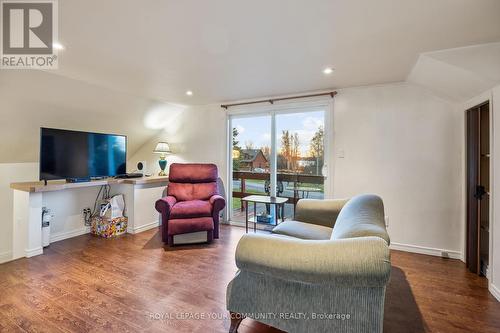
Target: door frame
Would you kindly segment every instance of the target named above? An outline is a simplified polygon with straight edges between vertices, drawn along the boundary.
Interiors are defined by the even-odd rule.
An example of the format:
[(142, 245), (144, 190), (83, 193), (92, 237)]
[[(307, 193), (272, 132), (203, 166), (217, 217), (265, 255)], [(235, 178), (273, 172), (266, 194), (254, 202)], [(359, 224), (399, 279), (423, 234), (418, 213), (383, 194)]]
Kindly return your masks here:
[[(266, 115), (271, 117), (271, 151), (274, 152), (277, 146), (276, 133), (276, 116), (280, 114), (301, 113), (320, 110), (325, 112), (324, 121), (325, 121), (324, 152), (324, 169), (326, 170), (324, 198), (333, 198), (333, 152), (332, 148), (333, 138), (333, 116), (334, 98), (327, 99), (322, 98), (313, 100), (298, 102), (276, 102), (271, 105), (256, 105), (236, 107), (229, 109), (226, 113), (226, 120), (227, 126), (226, 139), (227, 189), (227, 205), (228, 209), (227, 218), (229, 224), (241, 225), (241, 223), (232, 221), (232, 194), (233, 190), (232, 185), (232, 119), (236, 117), (238, 118), (260, 116)], [(273, 156), (270, 162), (270, 168), (271, 174), (270, 185), (271, 195), (275, 195), (277, 179), (275, 171), (277, 154), (272, 154)]]
[(493, 238), (494, 230), (496, 226), (494, 205), (495, 195), (494, 180), (496, 176), (494, 167), (495, 155), (494, 153), (495, 149), (494, 141), (495, 136), (494, 125), (493, 98), (492, 91), (490, 90), (473, 98), (462, 104), (460, 108), (462, 112), (463, 150), (462, 148), (462, 173), (463, 185), (462, 198), (463, 216), (462, 221), (463, 225), (462, 250), (462, 256), (461, 260), (466, 264), (467, 248), (467, 175), (467, 111), (472, 108), (489, 102), (490, 150), (490, 178), (489, 183), (490, 195), (489, 216), (490, 222), (489, 233), (489, 258), (488, 273), (486, 277), (488, 281), (488, 287), (490, 290), (491, 277), (495, 269), (494, 264)]

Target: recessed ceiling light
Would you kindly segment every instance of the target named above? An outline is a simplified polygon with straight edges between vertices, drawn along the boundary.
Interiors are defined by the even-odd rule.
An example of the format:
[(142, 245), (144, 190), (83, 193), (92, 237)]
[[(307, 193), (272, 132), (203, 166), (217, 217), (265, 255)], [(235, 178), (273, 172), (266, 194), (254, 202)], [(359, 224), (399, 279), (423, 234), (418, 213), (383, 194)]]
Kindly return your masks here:
[(323, 72), (324, 74), (328, 75), (332, 73), (333, 73), (334, 70), (332, 69), (334, 68), (328, 67), (324, 69)]
[(57, 42), (54, 42), (53, 44), (53, 48), (57, 50), (64, 50), (64, 46), (61, 44)]
[(193, 95), (193, 92), (191, 90), (187, 90), (189, 91), (186, 91), (186, 95), (191, 96)]

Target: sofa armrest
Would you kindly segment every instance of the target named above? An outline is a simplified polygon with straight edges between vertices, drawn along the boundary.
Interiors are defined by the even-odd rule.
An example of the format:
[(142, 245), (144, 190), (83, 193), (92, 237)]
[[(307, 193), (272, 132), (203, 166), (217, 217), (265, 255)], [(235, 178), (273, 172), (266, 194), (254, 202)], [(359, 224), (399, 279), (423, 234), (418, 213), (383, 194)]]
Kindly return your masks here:
[(236, 251), (236, 265), (241, 270), (266, 275), (270, 275), (280, 279), (310, 283), (325, 283), (337, 285), (372, 287), (385, 286), (389, 279), (391, 268), (389, 248), (383, 239), (376, 237), (363, 237), (348, 239), (318, 241), (314, 240), (304, 240), (287, 238), (271, 235), (247, 234), (242, 237), (238, 244)]
[(171, 196), (166, 196), (156, 201), (155, 206), (156, 210), (160, 213), (169, 213), (171, 209), (175, 204), (177, 201), (175, 197)]
[(338, 215), (345, 204), (347, 203), (348, 199), (328, 199), (324, 200), (312, 199), (302, 199), (297, 202), (295, 213), (295, 220), (302, 222), (320, 225), (333, 228)]
[(218, 195), (213, 195), (209, 200), (209, 201), (212, 205), (213, 209), (213, 214), (218, 214), (225, 206), (225, 200), (222, 196)]

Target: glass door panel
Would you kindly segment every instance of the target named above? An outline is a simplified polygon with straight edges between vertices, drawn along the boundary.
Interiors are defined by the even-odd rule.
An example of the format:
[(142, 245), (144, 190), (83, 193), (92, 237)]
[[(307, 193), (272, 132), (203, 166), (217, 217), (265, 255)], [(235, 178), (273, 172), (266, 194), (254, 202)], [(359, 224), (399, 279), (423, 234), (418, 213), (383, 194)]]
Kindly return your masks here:
[[(232, 212), (231, 220), (237, 222), (245, 222), (245, 208), (240, 198), (253, 194), (262, 195), (269, 195), (271, 140), (271, 115), (261, 115), (257, 116), (231, 117), (232, 135), (232, 150), (231, 157), (233, 173), (232, 182)], [(262, 214), (268, 211), (268, 207), (263, 204), (256, 204), (256, 213)], [(253, 220), (254, 210), (253, 203), (249, 208), (249, 217)]]
[(285, 219), (292, 219), (294, 215), (294, 208), (297, 201), (303, 198), (324, 199), (324, 184), (323, 167), (325, 163), (324, 144), (325, 130), (325, 111), (315, 111), (288, 113), (276, 113), (276, 130), (277, 172), (277, 196), (288, 197), (290, 202), (285, 206)]

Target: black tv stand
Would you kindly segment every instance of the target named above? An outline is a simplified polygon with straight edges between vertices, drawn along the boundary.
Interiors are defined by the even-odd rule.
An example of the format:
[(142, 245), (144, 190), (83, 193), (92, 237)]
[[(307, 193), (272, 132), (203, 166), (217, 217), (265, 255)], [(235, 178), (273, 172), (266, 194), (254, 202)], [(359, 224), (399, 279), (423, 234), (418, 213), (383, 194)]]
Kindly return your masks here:
[(92, 180), (88, 177), (83, 177), (81, 178), (67, 178), (66, 181), (68, 183), (78, 183), (85, 182), (89, 182)]

